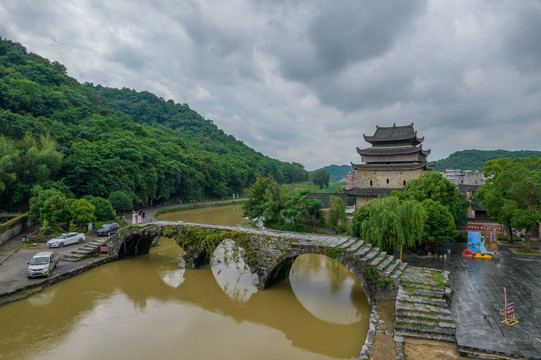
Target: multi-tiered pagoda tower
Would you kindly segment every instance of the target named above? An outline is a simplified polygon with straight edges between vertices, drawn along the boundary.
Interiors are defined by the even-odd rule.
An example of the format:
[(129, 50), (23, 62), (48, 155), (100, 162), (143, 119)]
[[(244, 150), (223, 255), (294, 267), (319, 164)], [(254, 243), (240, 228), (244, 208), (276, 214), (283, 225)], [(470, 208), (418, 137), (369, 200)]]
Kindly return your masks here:
[(373, 146), (362, 150), (357, 148), (363, 164), (351, 164), (355, 170), (354, 174), (348, 175), (347, 184), (344, 190), (345, 194), (356, 196), (356, 209), (379, 196), (389, 196), (392, 190), (402, 190), (408, 181), (416, 178), (425, 172), (433, 170), (434, 165), (427, 165), (426, 158), (431, 150), (423, 150), (421, 144), (425, 138), (418, 138), (412, 124), (407, 126), (377, 127), (376, 131), (373, 136), (367, 136), (363, 134), (365, 140)]

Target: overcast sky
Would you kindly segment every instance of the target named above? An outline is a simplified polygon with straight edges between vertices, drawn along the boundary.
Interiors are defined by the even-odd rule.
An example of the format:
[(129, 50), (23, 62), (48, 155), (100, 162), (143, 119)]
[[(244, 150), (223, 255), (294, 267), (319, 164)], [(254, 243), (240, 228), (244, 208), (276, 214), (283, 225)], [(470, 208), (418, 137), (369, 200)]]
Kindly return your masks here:
[(146, 1), (74, 1), (0, 0), (0, 36), (21, 43), (30, 51), (65, 65), (69, 74), (78, 80), (110, 87), (146, 90), (179, 103), (185, 103), (225, 131), (266, 155), (286, 161), (300, 162), (310, 170), (332, 164), (360, 163), (356, 148), (369, 147), (361, 135), (373, 135), (377, 125), (384, 126), (414, 124), (419, 136), (426, 137), (422, 148), (433, 150), (428, 160), (439, 160), (456, 151), (467, 149), (541, 150), (541, 2), (534, 0), (359, 1), (287, 1), (162, 0)]

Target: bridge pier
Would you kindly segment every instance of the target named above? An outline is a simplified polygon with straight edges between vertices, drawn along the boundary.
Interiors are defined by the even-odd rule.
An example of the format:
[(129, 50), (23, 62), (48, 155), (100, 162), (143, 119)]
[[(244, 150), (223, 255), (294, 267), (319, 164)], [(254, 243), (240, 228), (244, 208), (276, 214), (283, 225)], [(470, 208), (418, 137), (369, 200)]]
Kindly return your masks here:
[(294, 255), (296, 256), (289, 257), (283, 260), (273, 267), (270, 273), (265, 272), (263, 275), (259, 276), (259, 289), (266, 289), (272, 286), (289, 277), (290, 270), (298, 255)]

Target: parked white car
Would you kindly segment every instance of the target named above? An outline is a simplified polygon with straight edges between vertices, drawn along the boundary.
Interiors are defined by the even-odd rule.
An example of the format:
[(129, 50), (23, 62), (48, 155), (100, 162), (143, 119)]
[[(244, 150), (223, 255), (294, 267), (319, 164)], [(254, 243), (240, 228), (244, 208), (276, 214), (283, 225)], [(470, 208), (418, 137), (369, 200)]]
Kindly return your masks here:
[(52, 251), (47, 251), (43, 252), (40, 252), (33, 256), (29, 264), (27, 275), (28, 278), (31, 278), (41, 276), (50, 276), (51, 272), (57, 265), (59, 257), (55, 255)]
[(69, 233), (65, 233), (55, 238), (48, 241), (46, 246), (50, 248), (55, 247), (62, 247), (66, 245), (78, 243), (82, 243), (85, 239), (85, 235), (81, 233), (73, 232)]

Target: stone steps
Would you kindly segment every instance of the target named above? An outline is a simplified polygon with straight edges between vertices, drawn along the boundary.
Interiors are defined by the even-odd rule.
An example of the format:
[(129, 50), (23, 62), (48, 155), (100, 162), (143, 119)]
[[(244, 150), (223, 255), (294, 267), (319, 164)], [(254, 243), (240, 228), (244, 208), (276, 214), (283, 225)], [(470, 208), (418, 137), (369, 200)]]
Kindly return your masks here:
[[(395, 331), (395, 336), (423, 338), (444, 341), (455, 342), (456, 325), (451, 315), (447, 301), (445, 298), (445, 292), (441, 287), (442, 273), (434, 270), (415, 267), (406, 267), (403, 271), (400, 277), (400, 284), (395, 305), (396, 312)], [(446, 287), (451, 285), (446, 283)]]
[(368, 262), (375, 257), (380, 253), (380, 250), (377, 248), (372, 248), (372, 251), (367, 253), (364, 257), (364, 261), (365, 260)]
[(440, 306), (436, 305), (426, 304), (423, 302), (415, 302), (415, 303), (399, 301), (397, 300), (396, 308), (397, 312), (399, 310), (416, 311), (416, 312), (433, 314), (435, 313), (443, 315), (451, 315), (450, 309)]
[(436, 320), (426, 319), (418, 319), (413, 318), (407, 320), (409, 321), (405, 322), (404, 323), (404, 319), (399, 319), (396, 324), (405, 324), (422, 326), (429, 327), (434, 327), (439, 326), (443, 328), (444, 329), (456, 329), (456, 325), (454, 323), (450, 322)]
[(372, 261), (370, 262), (370, 266), (376, 267), (388, 256), (386, 252), (384, 251), (381, 252), (377, 255), (379, 256), (374, 257)]
[(403, 274), (403, 270), (404, 272), (407, 267), (407, 264), (402, 262), (399, 266), (395, 268), (394, 272), (391, 273), (390, 276), (392, 279), (396, 279)]
[(379, 263), (375, 268), (381, 272), (385, 273), (384, 270), (394, 259), (394, 256), (392, 255), (387, 255), (382, 262)]
[(107, 239), (96, 239), (75, 250), (68, 254), (64, 254), (61, 259), (61, 260), (74, 262), (83, 260), (88, 257), (92, 254), (98, 251), (98, 248), (106, 243)]
[(417, 338), (434, 340), (454, 343), (455, 341), (455, 336), (438, 334), (421, 333), (399, 330), (395, 330), (395, 337), (406, 337)]
[(389, 277), (394, 270), (402, 264), (402, 262), (398, 259), (394, 259), (388, 266), (388, 267), (384, 269), (384, 272), (385, 276)]
[(356, 238), (350, 238), (350, 239), (339, 245), (341, 247), (345, 249), (349, 248), (349, 247), (358, 242), (363, 240), (360, 240)]
[(448, 322), (453, 319), (449, 315), (425, 313), (408, 310), (396, 310), (396, 322), (402, 322), (406, 323), (409, 322), (404, 319), (421, 319), (429, 321)]
[(400, 287), (397, 295), (397, 299), (403, 302), (420, 303), (437, 306), (447, 306), (447, 301), (442, 297), (434, 297), (410, 294), (401, 287)]
[(419, 324), (403, 323), (399, 322), (395, 324), (395, 330), (398, 330), (414, 332), (430, 334), (434, 334), (454, 336), (456, 331), (454, 327), (445, 327), (438, 325), (441, 323), (434, 323), (434, 325), (429, 325), (422, 322)]
[(354, 255), (359, 257), (363, 257), (366, 254), (372, 249), (371, 245), (367, 244), (363, 244), (365, 245), (357, 251)]
[(364, 241), (360, 240), (359, 241), (352, 245), (348, 248), (346, 248), (346, 251), (349, 253), (354, 253), (363, 246), (364, 246)]

